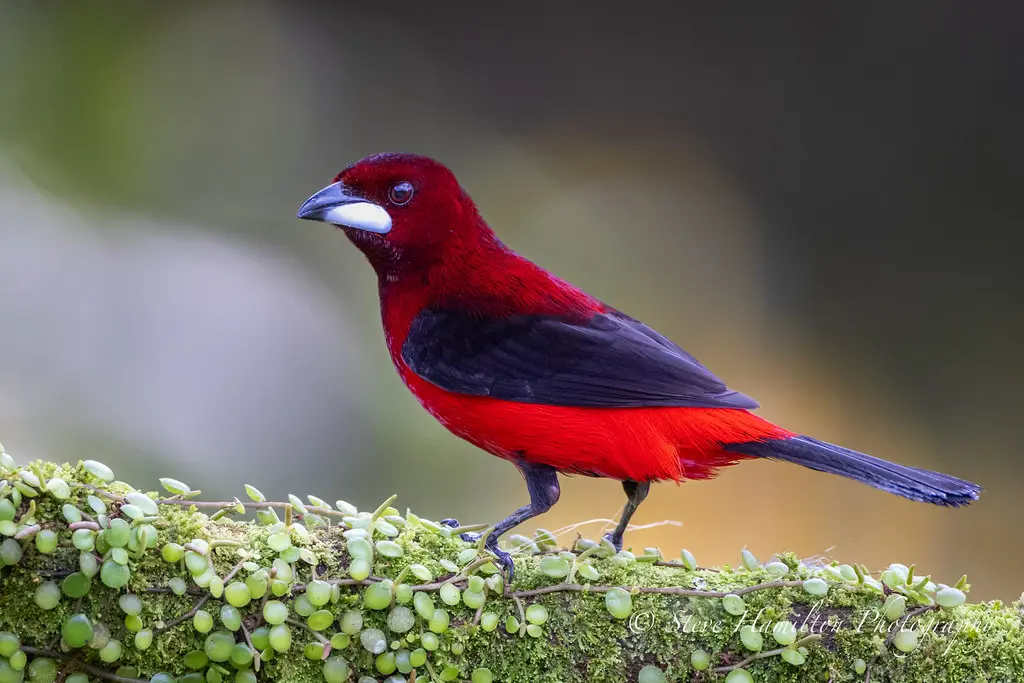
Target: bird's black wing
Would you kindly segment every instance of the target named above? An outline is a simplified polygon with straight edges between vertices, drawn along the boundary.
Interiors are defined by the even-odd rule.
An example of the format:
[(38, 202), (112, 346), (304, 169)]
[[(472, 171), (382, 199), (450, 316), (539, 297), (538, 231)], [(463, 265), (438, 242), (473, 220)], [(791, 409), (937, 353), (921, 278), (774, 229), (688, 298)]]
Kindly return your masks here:
[(499, 319), (481, 318), (465, 312), (425, 309), (414, 320), (402, 349), (403, 360), (417, 375), (447, 391), (526, 403), (587, 407), (648, 407), (663, 406), (749, 409), (759, 407), (755, 400), (731, 390), (696, 359), (647, 326), (618, 312), (597, 314), (584, 324), (575, 324), (559, 317), (522, 315)]

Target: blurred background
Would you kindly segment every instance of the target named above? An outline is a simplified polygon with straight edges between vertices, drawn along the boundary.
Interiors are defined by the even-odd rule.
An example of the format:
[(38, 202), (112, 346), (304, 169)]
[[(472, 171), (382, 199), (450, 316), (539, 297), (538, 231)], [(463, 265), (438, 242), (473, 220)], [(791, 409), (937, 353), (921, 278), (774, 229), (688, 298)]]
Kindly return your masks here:
[[(784, 14), (772, 3), (649, 4), (606, 11), (597, 6), (392, 2), (385, 3), (219, 2), (2, 2), (0, 22), (0, 440), (19, 460), (91, 457), (107, 462), (124, 479), (155, 488), (158, 476), (176, 476), (213, 498), (239, 494), (244, 480), (274, 497), (310, 493), (371, 508), (391, 493), (423, 516), (491, 523), (527, 500), (514, 468), (453, 438), (423, 412), (394, 374), (382, 339), (372, 270), (339, 233), (294, 218), (298, 205), (354, 159), (383, 150), (432, 155), (453, 168), (490, 223), (513, 248), (681, 343), (734, 387), (761, 400), (761, 414), (790, 428), (888, 458), (973, 479), (986, 488), (979, 504), (957, 511), (916, 504), (848, 481), (779, 463), (747, 462), (711, 482), (659, 485), (634, 519), (639, 524), (677, 520), (626, 536), (635, 548), (658, 545), (671, 557), (684, 545), (704, 564), (736, 562), (744, 544), (763, 560), (781, 549), (869, 564), (912, 563), (950, 584), (968, 572), (977, 598), (1015, 599), (1021, 592), (1022, 459), (1024, 284), (1020, 263), (1024, 217), (1020, 17), (980, 3), (801, 3)], [(561, 504), (537, 522), (548, 529), (617, 515), (624, 498), (616, 481), (565, 479)], [(598, 537), (597, 521), (564, 535)]]

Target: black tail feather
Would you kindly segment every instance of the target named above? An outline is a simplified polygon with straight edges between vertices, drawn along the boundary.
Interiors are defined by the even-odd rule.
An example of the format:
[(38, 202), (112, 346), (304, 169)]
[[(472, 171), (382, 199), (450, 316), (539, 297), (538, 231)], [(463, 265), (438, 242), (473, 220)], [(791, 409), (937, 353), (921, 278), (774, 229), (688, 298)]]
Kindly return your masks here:
[(901, 465), (805, 436), (728, 445), (727, 450), (751, 456), (769, 458), (794, 463), (815, 470), (843, 476), (912, 500), (946, 506), (962, 506), (978, 499), (981, 487), (973, 483), (937, 472)]

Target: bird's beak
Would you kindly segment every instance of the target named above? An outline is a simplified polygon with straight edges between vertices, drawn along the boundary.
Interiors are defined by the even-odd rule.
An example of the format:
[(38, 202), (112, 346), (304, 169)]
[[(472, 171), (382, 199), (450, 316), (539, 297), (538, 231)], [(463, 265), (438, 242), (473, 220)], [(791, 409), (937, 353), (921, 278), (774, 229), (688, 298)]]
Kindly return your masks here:
[(379, 234), (386, 234), (392, 229), (391, 216), (384, 208), (357, 195), (353, 190), (338, 182), (326, 187), (312, 196), (304, 202), (297, 214), (298, 218), (329, 223)]

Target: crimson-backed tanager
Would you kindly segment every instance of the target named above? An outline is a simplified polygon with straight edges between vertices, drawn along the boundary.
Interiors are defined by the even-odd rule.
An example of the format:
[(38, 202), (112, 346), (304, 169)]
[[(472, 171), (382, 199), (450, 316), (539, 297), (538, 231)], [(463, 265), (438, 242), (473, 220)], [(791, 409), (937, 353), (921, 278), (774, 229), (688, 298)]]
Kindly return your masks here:
[(339, 226), (368, 259), (377, 274), (382, 321), (391, 358), (404, 383), (425, 408), (452, 433), (515, 465), (524, 478), (531, 501), (495, 525), (486, 545), (511, 572), (511, 557), (497, 547), (497, 539), (511, 528), (548, 510), (559, 498), (558, 472), (621, 480), (628, 501), (609, 539), (619, 550), (629, 521), (655, 481), (711, 478), (722, 467), (750, 458), (771, 458), (846, 477), (910, 499), (945, 506), (961, 506), (978, 498), (980, 486), (945, 474), (899, 465), (783, 429), (750, 412), (759, 403), (729, 388), (694, 357), (651, 328), (574, 287), (512, 251), (499, 240), (451, 171), (431, 158), (393, 153), (370, 156), (341, 171), (331, 184), (305, 201), (297, 216)]

